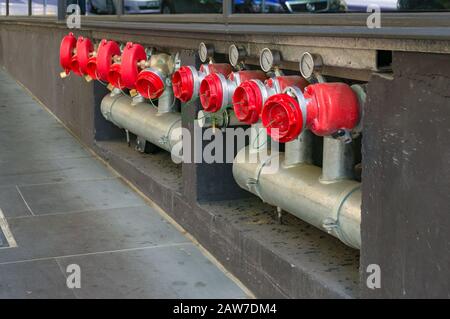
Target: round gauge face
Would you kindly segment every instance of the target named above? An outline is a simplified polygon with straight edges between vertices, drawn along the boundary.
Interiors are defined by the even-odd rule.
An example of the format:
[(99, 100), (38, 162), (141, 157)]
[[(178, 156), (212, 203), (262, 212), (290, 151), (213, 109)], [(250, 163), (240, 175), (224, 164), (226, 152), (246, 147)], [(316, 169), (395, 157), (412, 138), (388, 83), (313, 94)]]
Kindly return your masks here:
[(207, 61), (208, 57), (208, 49), (205, 43), (203, 42), (199, 44), (199, 49), (198, 51), (200, 60), (205, 63)]
[(260, 65), (263, 71), (265, 72), (269, 72), (272, 68), (274, 64), (274, 58), (273, 54), (271, 50), (267, 48), (266, 48), (262, 50), (260, 56)]
[(229, 47), (229, 60), (231, 65), (233, 66), (237, 66), (239, 62), (240, 58), (240, 54), (239, 50), (236, 45), (235, 46), (234, 44)]
[(313, 57), (310, 53), (306, 52), (301, 56), (301, 57), (299, 65), (302, 76), (307, 79), (311, 77), (313, 75), (315, 68), (315, 62)]

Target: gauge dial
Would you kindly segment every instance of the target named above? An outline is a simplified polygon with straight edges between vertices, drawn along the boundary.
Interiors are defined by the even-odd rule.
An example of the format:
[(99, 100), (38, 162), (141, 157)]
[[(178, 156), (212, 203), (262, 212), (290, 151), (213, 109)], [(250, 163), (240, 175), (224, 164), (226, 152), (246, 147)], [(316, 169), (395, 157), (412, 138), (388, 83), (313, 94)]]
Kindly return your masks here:
[(299, 65), (300, 71), (303, 77), (307, 79), (311, 78), (313, 76), (314, 72), (319, 71), (322, 66), (322, 60), (320, 56), (318, 55), (313, 55), (308, 52), (304, 52), (306, 53), (303, 53), (300, 59)]
[(231, 65), (235, 67), (247, 56), (245, 48), (236, 46), (237, 45), (233, 44), (229, 47), (229, 60)]
[(279, 51), (273, 51), (268, 48), (266, 48), (261, 51), (260, 58), (260, 65), (263, 71), (265, 72), (269, 72), (275, 65), (279, 64), (280, 60), (281, 60), (281, 56)]
[(200, 60), (204, 63), (206, 63), (211, 54), (211, 48), (207, 48), (209, 47), (203, 42), (201, 42), (199, 46), (198, 52)]

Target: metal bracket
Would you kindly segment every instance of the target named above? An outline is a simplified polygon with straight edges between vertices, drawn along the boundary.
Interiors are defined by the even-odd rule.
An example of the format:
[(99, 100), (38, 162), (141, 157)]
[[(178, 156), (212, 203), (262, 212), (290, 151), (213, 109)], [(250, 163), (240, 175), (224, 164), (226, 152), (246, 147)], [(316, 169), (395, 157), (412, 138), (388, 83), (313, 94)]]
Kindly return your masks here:
[(141, 153), (145, 153), (146, 145), (148, 142), (143, 138), (139, 136), (138, 136), (136, 140), (136, 143), (135, 150)]

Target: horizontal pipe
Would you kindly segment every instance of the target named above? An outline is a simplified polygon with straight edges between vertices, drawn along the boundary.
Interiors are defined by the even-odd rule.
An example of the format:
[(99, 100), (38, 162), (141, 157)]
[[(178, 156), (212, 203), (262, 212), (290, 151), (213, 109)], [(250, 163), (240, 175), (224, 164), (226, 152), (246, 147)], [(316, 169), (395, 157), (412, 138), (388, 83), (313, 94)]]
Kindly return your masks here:
[[(233, 166), (233, 175), (239, 186), (260, 197), (263, 201), (280, 208), (292, 214), (316, 227), (325, 231), (336, 237), (349, 246), (360, 250), (361, 242), (360, 231), (361, 209), (361, 196), (360, 183), (352, 180), (340, 180), (333, 183), (322, 183), (320, 179), (322, 174), (321, 168), (310, 164), (285, 165), (284, 153), (278, 153), (270, 157), (272, 159), (262, 158), (260, 153), (250, 152), (248, 147), (242, 149), (236, 156)], [(270, 166), (277, 159), (280, 168), (275, 172)]]
[(113, 95), (109, 94), (103, 98), (101, 105), (101, 111), (106, 120), (111, 122), (119, 127), (127, 130), (153, 144), (171, 153), (173, 147), (182, 141), (181, 114), (177, 112), (168, 112), (160, 113), (155, 106), (143, 102), (134, 104), (130, 97), (121, 94)]

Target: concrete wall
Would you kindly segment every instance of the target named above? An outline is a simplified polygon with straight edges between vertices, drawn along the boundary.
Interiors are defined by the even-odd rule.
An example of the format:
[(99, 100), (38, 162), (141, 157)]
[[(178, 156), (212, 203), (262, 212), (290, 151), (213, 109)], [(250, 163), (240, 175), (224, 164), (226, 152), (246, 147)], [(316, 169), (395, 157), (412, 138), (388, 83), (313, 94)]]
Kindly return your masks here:
[(395, 52), (393, 58), (393, 79), (375, 75), (369, 85), (369, 98), (364, 119), (363, 168), (363, 199), (361, 263), (363, 272), (371, 264), (379, 264), (382, 271), (382, 289), (369, 290), (363, 284), (363, 297), (401, 298), (421, 298), (425, 297), (446, 298), (450, 297), (450, 79), (450, 55), (407, 53)]
[(60, 40), (67, 33), (67, 29), (25, 26), (12, 24), (12, 25), (1, 25), (0, 34), (1, 43), (0, 64), (15, 78), (27, 88), (64, 123), (73, 132), (87, 145), (92, 145), (94, 134), (94, 125), (92, 121), (94, 109), (94, 82), (89, 83), (73, 76), (62, 80), (59, 75), (62, 70), (59, 64), (59, 50)]

